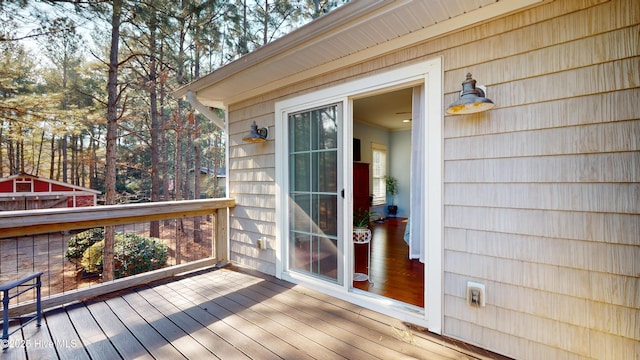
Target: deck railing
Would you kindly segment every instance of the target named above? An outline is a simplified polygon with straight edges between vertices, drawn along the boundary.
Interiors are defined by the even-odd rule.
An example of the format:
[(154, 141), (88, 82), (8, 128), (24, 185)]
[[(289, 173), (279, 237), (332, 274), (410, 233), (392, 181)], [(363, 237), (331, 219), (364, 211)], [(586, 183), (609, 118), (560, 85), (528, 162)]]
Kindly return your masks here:
[[(227, 226), (229, 209), (235, 206), (235, 199), (223, 198), (89, 207), (0, 212), (0, 284), (13, 281), (31, 273), (42, 272), (42, 308), (48, 308), (83, 299), (89, 298), (182, 273), (212, 266), (221, 266), (227, 263)], [(102, 269), (89, 271), (84, 268), (87, 262), (77, 255), (74, 259), (67, 251), (74, 246), (79, 234), (90, 229), (110, 229), (116, 232), (116, 270), (112, 277), (116, 280), (103, 281)], [(161, 256), (162, 263), (158, 269), (132, 275), (118, 251), (141, 252), (131, 244), (122, 245), (121, 241), (136, 241), (142, 237), (148, 238)], [(14, 298), (9, 310), (11, 317), (35, 311), (34, 297), (27, 294)], [(151, 256), (145, 258), (145, 262), (157, 262), (152, 251)]]

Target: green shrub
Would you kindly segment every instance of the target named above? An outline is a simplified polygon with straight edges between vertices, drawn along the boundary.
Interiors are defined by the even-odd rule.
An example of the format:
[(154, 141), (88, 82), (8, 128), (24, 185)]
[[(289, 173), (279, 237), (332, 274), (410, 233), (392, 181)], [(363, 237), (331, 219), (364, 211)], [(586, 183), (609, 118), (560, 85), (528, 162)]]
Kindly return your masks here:
[(132, 275), (158, 269), (166, 265), (168, 257), (168, 250), (166, 245), (159, 239), (146, 237), (135, 234), (117, 234), (114, 248), (115, 254), (116, 270), (116, 278)]
[(83, 255), (88, 248), (100, 240), (104, 239), (104, 233), (103, 228), (93, 228), (82, 232), (72, 236), (67, 242), (67, 250), (65, 256), (69, 261), (79, 261), (83, 256)]
[[(135, 234), (117, 234), (115, 238), (114, 251), (114, 264), (115, 278), (119, 278), (154, 270), (165, 266), (168, 258), (168, 250), (166, 245), (158, 239), (146, 237)], [(87, 272), (97, 273), (102, 272), (103, 258), (104, 240), (95, 243), (84, 251), (81, 264)]]
[(99, 240), (101, 241), (96, 242), (85, 250), (80, 263), (84, 270), (89, 273), (102, 273), (102, 265), (104, 244), (104, 240)]

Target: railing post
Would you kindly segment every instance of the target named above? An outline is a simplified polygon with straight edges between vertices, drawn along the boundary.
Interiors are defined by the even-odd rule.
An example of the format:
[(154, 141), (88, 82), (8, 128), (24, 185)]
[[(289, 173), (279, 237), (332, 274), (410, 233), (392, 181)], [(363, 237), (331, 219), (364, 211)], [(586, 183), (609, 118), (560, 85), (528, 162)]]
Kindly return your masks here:
[(217, 266), (225, 266), (228, 262), (227, 256), (228, 250), (227, 228), (228, 220), (228, 208), (221, 208), (216, 210), (215, 217), (214, 241), (215, 257)]
[(41, 326), (42, 315), (41, 294), (41, 284), (42, 286), (41, 277), (42, 273), (39, 273), (36, 279), (36, 326), (39, 327)]
[(8, 340), (9, 318), (8, 312), (10, 296), (9, 295), (9, 289), (5, 289), (3, 292), (3, 329), (2, 336), (0, 339), (2, 343), (2, 350), (5, 350), (8, 346)]

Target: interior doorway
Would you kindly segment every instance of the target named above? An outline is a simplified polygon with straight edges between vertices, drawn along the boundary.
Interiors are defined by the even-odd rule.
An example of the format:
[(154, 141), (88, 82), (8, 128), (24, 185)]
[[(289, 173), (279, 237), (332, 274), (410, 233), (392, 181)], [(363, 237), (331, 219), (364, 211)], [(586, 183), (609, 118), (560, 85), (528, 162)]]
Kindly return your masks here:
[[(369, 274), (368, 279), (353, 282), (353, 288), (418, 307), (424, 308), (424, 264), (418, 259), (411, 259), (409, 251), (409, 224), (411, 216), (411, 169), (412, 139), (414, 104), (414, 86), (381, 92), (353, 100), (353, 161), (354, 215), (365, 210), (371, 211), (371, 221), (369, 225), (372, 235), (370, 243), (366, 245), (354, 244), (354, 272)], [(396, 181), (398, 193), (391, 195), (386, 191), (386, 176), (393, 177)], [(355, 198), (356, 190), (369, 190), (368, 204)], [(398, 206), (396, 212), (388, 210), (388, 205)]]

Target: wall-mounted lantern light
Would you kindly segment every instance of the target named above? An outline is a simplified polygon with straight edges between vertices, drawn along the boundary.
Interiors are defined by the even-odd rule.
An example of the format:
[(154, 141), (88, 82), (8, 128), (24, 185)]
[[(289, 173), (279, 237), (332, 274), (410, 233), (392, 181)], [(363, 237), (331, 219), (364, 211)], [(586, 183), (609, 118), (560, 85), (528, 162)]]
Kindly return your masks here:
[(490, 99), (486, 98), (484, 90), (480, 88), (476, 88), (476, 80), (472, 79), (471, 73), (467, 73), (466, 79), (462, 84), (462, 89), (460, 99), (454, 102), (446, 109), (446, 113), (450, 115), (469, 114), (488, 110), (494, 107), (495, 105)]
[(254, 121), (251, 126), (251, 130), (249, 135), (245, 136), (242, 140), (246, 142), (251, 142), (255, 143), (260, 142), (264, 142), (268, 139), (268, 135), (269, 133), (268, 128), (264, 127), (262, 128), (258, 128), (258, 127), (255, 121)]

